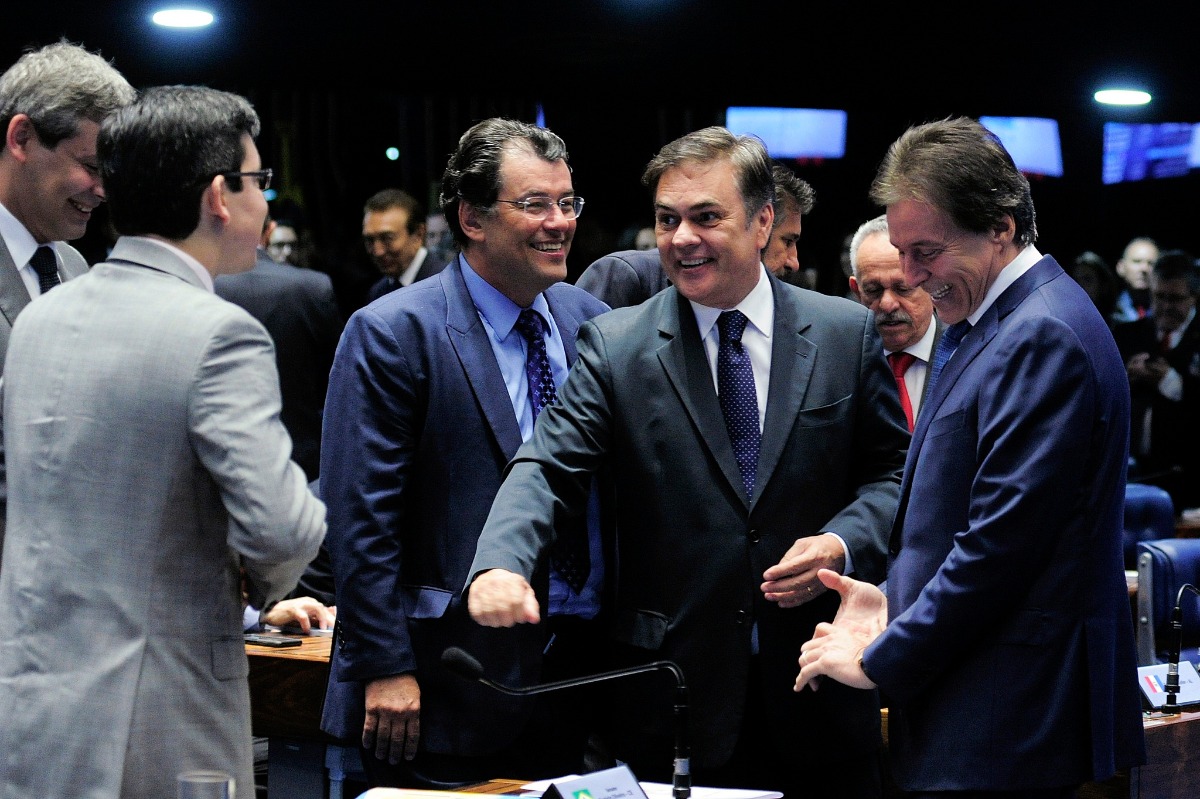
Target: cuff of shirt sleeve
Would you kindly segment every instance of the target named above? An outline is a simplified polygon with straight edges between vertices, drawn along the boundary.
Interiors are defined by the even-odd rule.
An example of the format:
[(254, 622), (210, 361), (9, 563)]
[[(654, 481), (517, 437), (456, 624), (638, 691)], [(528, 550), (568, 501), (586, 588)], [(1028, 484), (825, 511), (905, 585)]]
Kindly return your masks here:
[(842, 575), (851, 575), (854, 571), (852, 557), (849, 549), (844, 539), (836, 533), (825, 530), (823, 534), (835, 537), (841, 545), (843, 550), (845, 563)]

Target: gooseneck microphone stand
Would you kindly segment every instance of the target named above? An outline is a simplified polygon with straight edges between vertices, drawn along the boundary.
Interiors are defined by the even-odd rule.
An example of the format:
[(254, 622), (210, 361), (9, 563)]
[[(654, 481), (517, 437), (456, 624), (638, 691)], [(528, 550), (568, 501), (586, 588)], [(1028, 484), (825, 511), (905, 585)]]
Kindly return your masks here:
[(458, 647), (448, 647), (443, 653), (441, 661), (443, 666), (462, 677), (478, 682), (502, 693), (515, 696), (527, 696), (662, 670), (672, 672), (676, 683), (673, 713), (675, 748), (673, 775), (673, 799), (690, 799), (691, 789), (690, 762), (690, 749), (688, 737), (688, 692), (682, 671), (677, 664), (670, 661), (657, 661), (642, 665), (576, 678), (519, 688), (502, 685), (484, 677), (481, 663), (473, 656)]

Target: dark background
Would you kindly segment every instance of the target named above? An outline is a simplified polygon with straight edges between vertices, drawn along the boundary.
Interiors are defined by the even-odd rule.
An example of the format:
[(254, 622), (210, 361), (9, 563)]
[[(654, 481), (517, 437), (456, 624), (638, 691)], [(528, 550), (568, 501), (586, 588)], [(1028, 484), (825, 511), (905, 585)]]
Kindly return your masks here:
[[(643, 166), (663, 143), (699, 127), (721, 123), (727, 105), (770, 105), (845, 109), (849, 112), (847, 156), (839, 161), (792, 164), (817, 190), (817, 206), (803, 227), (802, 264), (821, 268), (823, 289), (841, 291), (838, 254), (844, 237), (877, 211), (866, 198), (871, 178), (889, 143), (911, 124), (956, 114), (1048, 116), (1060, 121), (1065, 177), (1034, 179), (1041, 249), (1065, 261), (1090, 248), (1114, 264), (1128, 238), (1149, 234), (1163, 245), (1200, 251), (1195, 202), (1198, 175), (1107, 187), (1099, 181), (1103, 121), (1200, 121), (1198, 4), (1130, 4), (1108, 13), (1095, 6), (1042, 3), (927, 5), (720, 2), (715, 0), (565, 0), (557, 2), (336, 2), (221, 0), (194, 3), (217, 13), (217, 24), (203, 31), (169, 31), (148, 22), (156, 2), (117, 0), (109, 2), (49, 2), (6, 10), (0, 30), (0, 63), (9, 64), (25, 49), (65, 37), (109, 57), (137, 88), (166, 83), (198, 83), (242, 93), (253, 101), (265, 124), (259, 143), (266, 165), (276, 168), (280, 213), (298, 204), (316, 256), (314, 264), (349, 286), (371, 273), (357, 240), (364, 198), (392, 184), (429, 199), (458, 135), (478, 119), (500, 114), (532, 121), (540, 104), (548, 126), (568, 142), (577, 191), (588, 200), (570, 260), (573, 275), (615, 245), (624, 227), (651, 223), (650, 198), (638, 181)], [(1156, 98), (1146, 109), (1100, 109), (1090, 97), (1102, 83), (1118, 79), (1145, 86)], [(93, 261), (104, 254), (103, 226), (96, 223), (80, 246)], [(383, 158), (387, 146), (400, 148), (397, 162)]]

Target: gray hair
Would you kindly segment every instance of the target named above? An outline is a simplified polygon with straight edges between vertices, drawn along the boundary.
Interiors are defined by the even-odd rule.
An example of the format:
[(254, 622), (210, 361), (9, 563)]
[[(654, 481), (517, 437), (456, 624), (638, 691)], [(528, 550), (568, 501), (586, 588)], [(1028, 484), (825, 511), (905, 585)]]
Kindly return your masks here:
[(888, 235), (888, 226), (886, 214), (882, 214), (860, 225), (854, 234), (849, 245), (849, 255), (853, 277), (857, 280), (859, 276), (857, 253), (863, 242), (869, 237), (876, 234)]
[(48, 147), (54, 147), (61, 141), (77, 134), (79, 122), (84, 119), (99, 123), (116, 110), (132, 103), (137, 93), (119, 72), (100, 56), (64, 40), (25, 54), (0, 77), (0, 130), (5, 130), (18, 113), (28, 116), (40, 141)]

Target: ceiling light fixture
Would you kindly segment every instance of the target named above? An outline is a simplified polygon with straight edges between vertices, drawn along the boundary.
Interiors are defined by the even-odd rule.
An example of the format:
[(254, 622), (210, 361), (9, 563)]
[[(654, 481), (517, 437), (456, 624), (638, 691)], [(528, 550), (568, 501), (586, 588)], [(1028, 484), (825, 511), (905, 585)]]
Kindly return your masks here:
[(161, 10), (154, 13), (151, 18), (154, 23), (163, 27), (180, 28), (196, 28), (205, 27), (213, 23), (214, 15), (207, 11), (196, 9), (173, 8)]
[(1106, 89), (1095, 92), (1094, 97), (1096, 102), (1106, 105), (1135, 106), (1148, 104), (1152, 99), (1149, 93), (1141, 90), (1127, 89)]

